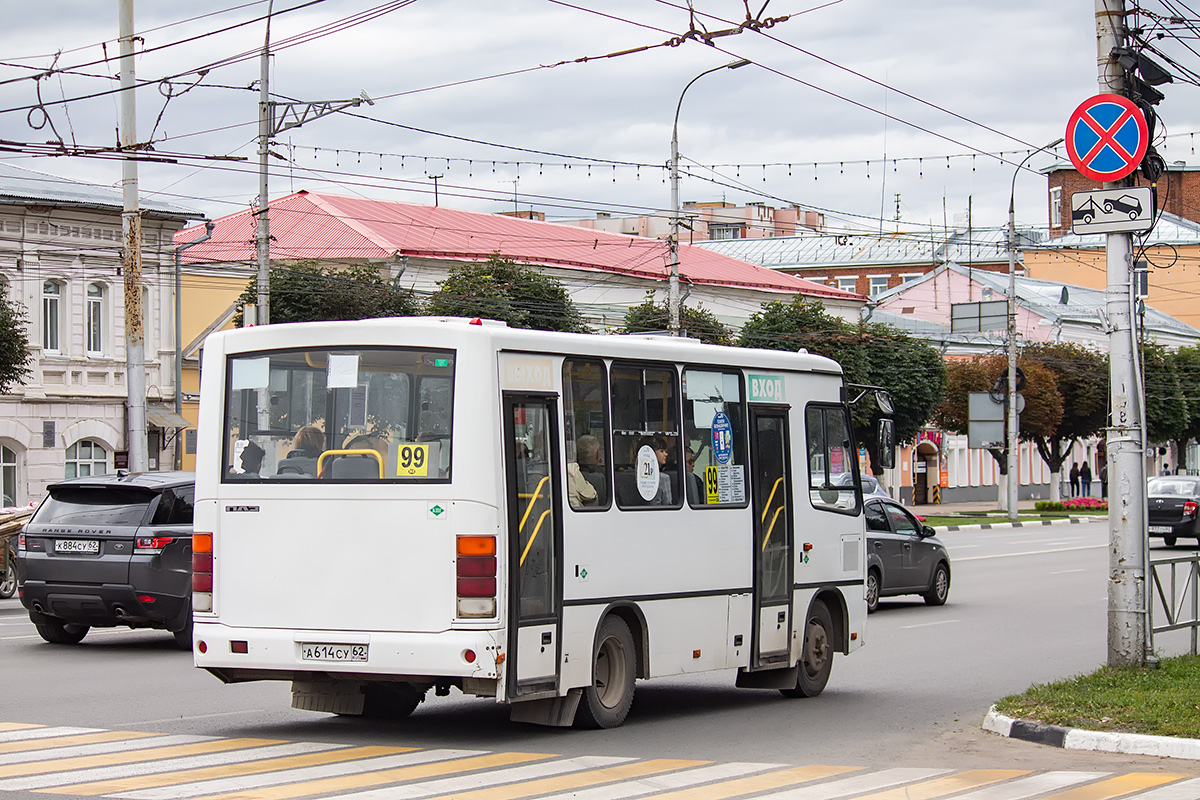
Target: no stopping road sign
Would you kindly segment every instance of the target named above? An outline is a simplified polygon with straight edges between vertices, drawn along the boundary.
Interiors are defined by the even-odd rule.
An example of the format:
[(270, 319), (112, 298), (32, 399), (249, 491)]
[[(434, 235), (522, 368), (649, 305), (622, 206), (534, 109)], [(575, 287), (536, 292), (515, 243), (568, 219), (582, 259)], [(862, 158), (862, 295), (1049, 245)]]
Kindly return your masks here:
[(1118, 180), (1131, 174), (1138, 169), (1149, 145), (1148, 127), (1142, 112), (1132, 101), (1120, 95), (1101, 94), (1084, 101), (1072, 114), (1067, 126), (1065, 141), (1067, 151), (1072, 163), (1081, 174), (1093, 180), (1106, 182)]

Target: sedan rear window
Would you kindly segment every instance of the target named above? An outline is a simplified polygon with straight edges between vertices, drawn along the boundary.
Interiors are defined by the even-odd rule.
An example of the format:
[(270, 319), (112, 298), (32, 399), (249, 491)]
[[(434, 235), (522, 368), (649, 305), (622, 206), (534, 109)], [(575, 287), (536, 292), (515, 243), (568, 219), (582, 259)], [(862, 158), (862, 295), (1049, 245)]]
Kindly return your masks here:
[(30, 524), (138, 526), (142, 524), (155, 493), (128, 487), (101, 486), (97, 487), (63, 487), (50, 489), (50, 496), (39, 508)]

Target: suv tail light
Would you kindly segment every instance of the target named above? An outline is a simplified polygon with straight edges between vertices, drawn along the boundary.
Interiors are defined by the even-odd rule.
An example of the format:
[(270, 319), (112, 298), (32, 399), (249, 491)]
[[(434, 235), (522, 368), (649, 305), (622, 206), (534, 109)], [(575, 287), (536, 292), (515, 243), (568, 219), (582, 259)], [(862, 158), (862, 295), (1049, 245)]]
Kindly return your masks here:
[(161, 553), (164, 548), (175, 540), (174, 537), (136, 537), (134, 554), (156, 554)]
[(211, 533), (194, 533), (192, 539), (192, 611), (212, 612), (213, 562), (213, 546)]
[(1200, 508), (1200, 504), (1195, 501), (1188, 500), (1190, 501), (1185, 501), (1183, 510), (1184, 516), (1194, 516)]
[(457, 613), (459, 617), (495, 617), (497, 610), (497, 576), (496, 537), (487, 535), (461, 535), (456, 538)]

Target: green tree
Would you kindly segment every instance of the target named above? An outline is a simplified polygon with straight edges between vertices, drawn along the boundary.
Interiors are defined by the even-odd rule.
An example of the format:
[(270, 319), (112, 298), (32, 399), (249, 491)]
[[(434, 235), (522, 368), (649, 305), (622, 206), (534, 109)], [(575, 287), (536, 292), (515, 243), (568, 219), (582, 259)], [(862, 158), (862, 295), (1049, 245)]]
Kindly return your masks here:
[(426, 313), (437, 316), (455, 316), (478, 317), (503, 321), (512, 327), (565, 332), (589, 332), (561, 281), (541, 273), (531, 266), (517, 264), (495, 252), (486, 262), (454, 267), (426, 304)]
[[(969, 433), (969, 394), (973, 392), (988, 392), (996, 385), (997, 379), (1007, 375), (1008, 362), (1006, 357), (997, 355), (950, 362), (947, 367), (947, 384), (945, 400), (935, 415), (935, 421), (942, 428), (960, 434)], [(1018, 435), (1027, 440), (1050, 436), (1061, 422), (1063, 415), (1063, 401), (1053, 372), (1039, 363), (1022, 359), (1017, 363), (1028, 379), (1021, 394), (1025, 399), (1025, 406), (1019, 417)], [(988, 448), (997, 463), (1001, 474), (1007, 475), (1007, 448)], [(1004, 429), (1007, 436), (1007, 419)]]
[[(945, 363), (939, 351), (924, 340), (912, 337), (893, 327), (876, 323), (853, 325), (829, 314), (819, 302), (809, 301), (799, 295), (788, 302), (777, 301), (765, 304), (743, 327), (738, 342), (741, 346), (794, 351), (801, 349), (837, 360), (842, 366), (847, 382), (882, 387), (891, 393), (897, 442), (910, 441), (931, 418), (943, 399), (945, 384)], [(852, 406), (856, 439), (868, 450), (875, 473), (882, 474), (875, 432), (880, 413), (875, 403), (865, 400)]]
[(9, 297), (7, 287), (0, 295), (0, 393), (6, 393), (16, 386), (22, 385), (31, 371), (29, 367), (32, 358), (26, 333), (27, 320), (23, 306)]
[(1041, 456), (1053, 473), (1051, 484), (1051, 500), (1058, 500), (1062, 468), (1076, 442), (1101, 432), (1107, 424), (1109, 393), (1109, 366), (1107, 356), (1076, 344), (1039, 343), (1026, 346), (1021, 355), (1023, 361), (1040, 364), (1054, 374), (1059, 393), (1063, 399), (1062, 419), (1051, 434), (1031, 436)]
[[(385, 281), (377, 268), (365, 264), (348, 266), (343, 268), (325, 267), (310, 262), (284, 267), (270, 268), (270, 318), (272, 323), (363, 319), (396, 316), (412, 316), (420, 313), (420, 307), (411, 290), (402, 288), (398, 283)], [(253, 279), (238, 299), (241, 304), (254, 304), (257, 299), (257, 280)], [(239, 324), (246, 322), (239, 317)]]
[(1151, 442), (1170, 442), (1187, 441), (1190, 415), (1193, 409), (1200, 413), (1200, 403), (1189, 404), (1180, 372), (1181, 361), (1176, 355), (1161, 345), (1147, 343), (1142, 346), (1146, 416), (1147, 439)]
[(1187, 443), (1192, 439), (1200, 439), (1200, 394), (1196, 391), (1200, 384), (1200, 347), (1181, 347), (1172, 354), (1175, 366), (1188, 408), (1188, 421), (1181, 435), (1174, 440), (1176, 459), (1173, 463), (1186, 467), (1184, 456), (1187, 451)]
[[(684, 334), (710, 344), (727, 345), (733, 344), (733, 335), (731, 330), (717, 319), (712, 312), (701, 307), (680, 306), (680, 322)], [(641, 305), (630, 307), (625, 316), (623, 332), (630, 333), (665, 331), (669, 329), (669, 309), (666, 303), (654, 303), (654, 291), (649, 291)]]

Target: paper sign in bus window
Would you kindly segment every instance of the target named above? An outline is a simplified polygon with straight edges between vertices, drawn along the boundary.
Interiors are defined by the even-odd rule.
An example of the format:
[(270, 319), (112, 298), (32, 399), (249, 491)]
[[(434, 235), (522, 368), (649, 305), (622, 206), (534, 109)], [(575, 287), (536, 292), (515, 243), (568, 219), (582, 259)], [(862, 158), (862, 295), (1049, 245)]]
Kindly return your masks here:
[(343, 388), (355, 388), (358, 384), (358, 364), (359, 358), (358, 354), (330, 354), (328, 363), (327, 384), (328, 389)]
[(713, 415), (710, 427), (713, 456), (718, 463), (722, 465), (729, 463), (732, 456), (733, 440), (732, 427), (728, 416), (722, 411), (718, 411)]
[(269, 357), (247, 359), (236, 359), (232, 361), (231, 389), (237, 391), (249, 389), (266, 389), (269, 383), (270, 361)]

